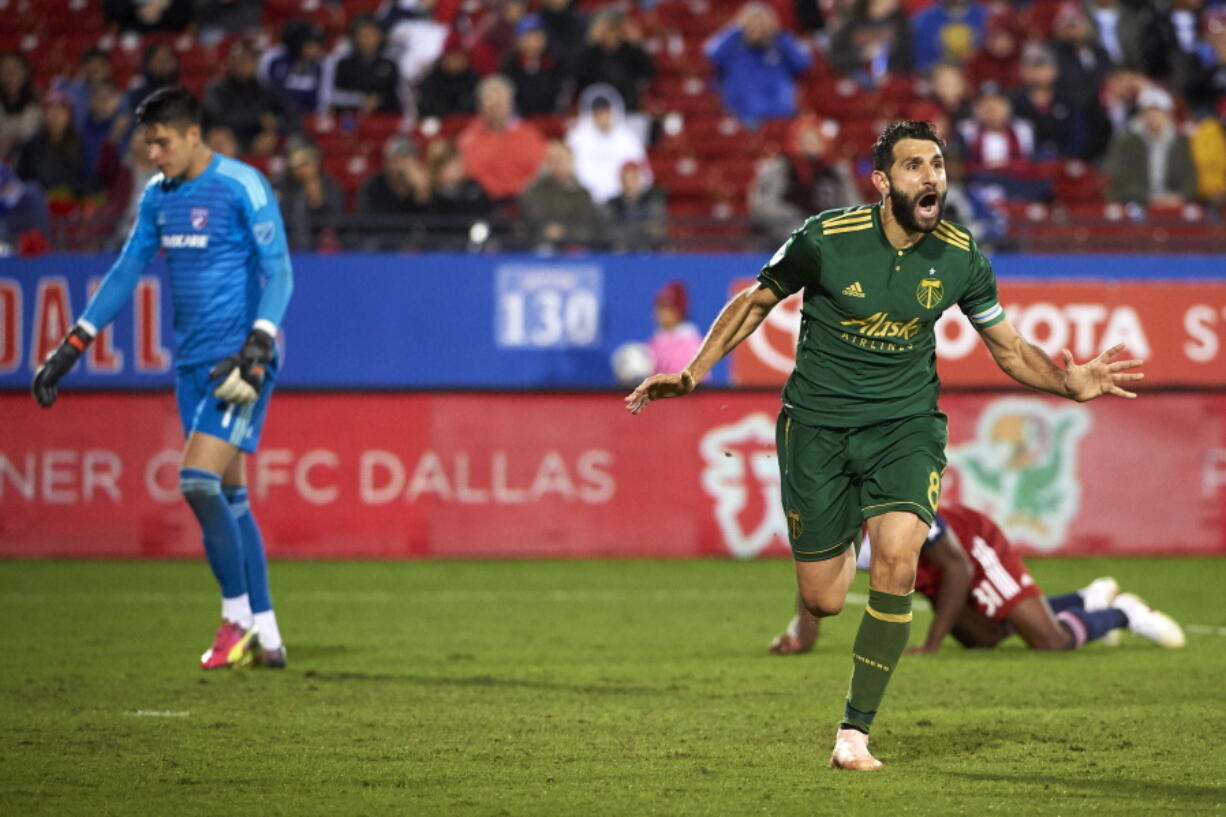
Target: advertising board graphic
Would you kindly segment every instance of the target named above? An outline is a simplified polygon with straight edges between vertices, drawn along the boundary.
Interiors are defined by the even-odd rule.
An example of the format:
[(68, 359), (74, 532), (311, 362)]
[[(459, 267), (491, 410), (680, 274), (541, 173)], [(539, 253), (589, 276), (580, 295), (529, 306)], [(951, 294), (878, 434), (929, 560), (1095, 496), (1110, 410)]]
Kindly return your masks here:
[[(543, 258), (505, 255), (348, 255), (294, 257), (295, 292), (282, 326), (286, 354), (279, 378), (280, 389), (471, 389), (603, 388), (615, 385), (610, 356), (624, 342), (647, 342), (654, 330), (652, 306), (655, 295), (670, 281), (683, 281), (688, 291), (691, 319), (705, 331), (737, 286), (748, 281), (763, 261), (761, 256), (591, 256)], [(1018, 330), (1052, 354), (1067, 345), (1081, 361), (1120, 341), (1148, 362), (1146, 386), (1226, 386), (1226, 286), (1221, 259), (1114, 258), (1003, 256), (997, 261), (1001, 301)], [(0, 259), (0, 389), (26, 390), (35, 367), (58, 343), (108, 269), (110, 256), (52, 256), (30, 259)], [(166, 388), (173, 381), (173, 314), (162, 261), (155, 261), (113, 323), (92, 346), (65, 386), (76, 389)], [(791, 368), (799, 322), (799, 300), (783, 303), (731, 358), (713, 369), (707, 384), (777, 386)], [(956, 307), (937, 324), (939, 363), (946, 386), (993, 387), (1008, 384)]]
[[(1158, 386), (1197, 386), (1220, 387), (1226, 385), (1226, 282), (1186, 284), (1124, 282), (1107, 286), (1100, 283), (1002, 281), (999, 288), (1000, 302), (1019, 333), (1055, 359), (1067, 347), (1081, 363), (1122, 342), (1129, 355), (1146, 360), (1146, 389)], [(780, 386), (792, 369), (801, 321), (801, 296), (796, 294), (773, 309), (757, 332), (732, 353), (732, 383), (746, 386)], [(950, 307), (936, 324), (938, 367), (943, 385), (957, 387), (994, 387), (1015, 385), (995, 364), (974, 328), (957, 307)], [(751, 279), (738, 279), (729, 287), (729, 295), (749, 284)]]
[[(638, 418), (625, 412), (620, 393), (282, 393), (274, 397), (260, 452), (248, 463), (252, 502), (274, 558), (643, 557), (658, 558), (787, 556), (774, 446), (775, 394), (701, 390), (690, 397), (653, 404)], [(945, 394), (941, 407), (950, 416), (950, 467), (943, 494), (989, 512), (1027, 553), (1124, 555), (1226, 552), (1226, 394), (1144, 395), (1136, 401), (1104, 399), (1083, 405), (1025, 394)], [(201, 551), (196, 524), (177, 490), (182, 437), (170, 393), (64, 393), (51, 411), (40, 409), (27, 394), (0, 394), (0, 557), (198, 557)]]

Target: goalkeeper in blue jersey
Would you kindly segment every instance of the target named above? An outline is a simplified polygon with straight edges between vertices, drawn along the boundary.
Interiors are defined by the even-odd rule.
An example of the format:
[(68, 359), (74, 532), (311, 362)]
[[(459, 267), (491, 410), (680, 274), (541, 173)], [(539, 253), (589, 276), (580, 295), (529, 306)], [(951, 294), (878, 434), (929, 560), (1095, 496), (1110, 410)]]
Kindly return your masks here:
[(222, 592), (222, 623), (200, 663), (207, 670), (252, 662), (275, 668), (285, 667), (285, 650), (271, 603), (263, 541), (248, 504), (244, 455), (255, 452), (280, 363), (275, 339), (292, 291), (292, 272), (279, 205), (265, 177), (250, 166), (215, 153), (202, 142), (200, 103), (182, 87), (158, 89), (143, 101), (136, 114), (153, 162), (160, 170), (143, 191), (137, 218), (119, 257), (69, 334), (36, 371), (31, 390), (41, 406), (50, 407), (57, 397), (57, 385), (100, 330), (107, 326), (133, 291), (139, 276), (159, 250), (165, 250), (173, 298), (176, 353), (176, 399), (187, 439), (180, 472), (181, 491), (201, 525), (207, 558)]

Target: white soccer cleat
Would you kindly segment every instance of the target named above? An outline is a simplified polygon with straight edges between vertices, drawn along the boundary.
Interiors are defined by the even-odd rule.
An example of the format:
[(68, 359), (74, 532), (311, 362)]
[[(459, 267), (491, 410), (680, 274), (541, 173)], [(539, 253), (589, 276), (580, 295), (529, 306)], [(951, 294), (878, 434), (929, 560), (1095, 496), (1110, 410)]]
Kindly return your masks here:
[(1182, 628), (1168, 615), (1152, 608), (1139, 597), (1131, 593), (1120, 593), (1113, 602), (1112, 606), (1124, 612), (1128, 619), (1128, 627), (1130, 631), (1161, 646), (1169, 648), (1180, 648), (1185, 646), (1186, 638)]
[(1084, 609), (1091, 612), (1109, 608), (1114, 600), (1120, 594), (1121, 589), (1117, 581), (1113, 577), (1108, 576), (1095, 579), (1087, 586), (1078, 592), (1083, 601)]
[(882, 769), (883, 764), (872, 755), (868, 748), (868, 735), (855, 729), (839, 729), (836, 735), (836, 743), (829, 764), (831, 768), (856, 771), (876, 771)]

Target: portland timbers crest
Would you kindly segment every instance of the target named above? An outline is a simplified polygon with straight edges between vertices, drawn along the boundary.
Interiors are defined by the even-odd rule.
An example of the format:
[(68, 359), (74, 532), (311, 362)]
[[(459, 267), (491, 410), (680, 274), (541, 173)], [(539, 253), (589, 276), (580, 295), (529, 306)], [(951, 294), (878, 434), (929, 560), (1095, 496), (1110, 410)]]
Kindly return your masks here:
[(926, 277), (919, 282), (916, 292), (916, 296), (919, 303), (924, 307), (931, 310), (941, 303), (944, 296), (944, 290), (942, 281), (936, 278)]

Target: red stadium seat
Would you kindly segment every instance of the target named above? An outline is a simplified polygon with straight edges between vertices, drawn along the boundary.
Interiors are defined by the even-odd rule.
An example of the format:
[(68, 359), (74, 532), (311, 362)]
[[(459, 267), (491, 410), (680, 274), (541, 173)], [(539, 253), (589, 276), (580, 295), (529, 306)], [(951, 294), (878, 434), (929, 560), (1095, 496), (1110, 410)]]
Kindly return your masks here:
[(527, 117), (526, 121), (538, 128), (544, 135), (547, 139), (560, 139), (564, 138), (567, 126), (567, 121), (565, 117), (554, 115), (539, 115), (537, 116)]
[(757, 159), (749, 158), (728, 158), (712, 163), (707, 172), (711, 180), (712, 188), (725, 195), (739, 197), (747, 192), (756, 174)]
[(56, 36), (88, 34), (100, 35), (105, 32), (108, 26), (103, 14), (101, 0), (38, 0), (38, 24), (45, 33)]
[(323, 156), (323, 169), (351, 196), (358, 189), (365, 180), (379, 170), (379, 166), (370, 162), (363, 156), (340, 156)]
[(1108, 177), (1083, 162), (1075, 161), (1058, 163), (1053, 182), (1054, 195), (1057, 200), (1064, 202), (1102, 202), (1110, 181)]
[(678, 159), (652, 157), (651, 164), (655, 184), (668, 192), (671, 200), (673, 196), (679, 197), (705, 197), (709, 189), (709, 182), (701, 166), (695, 159), (688, 157)]
[(398, 114), (380, 114), (376, 113), (360, 118), (357, 123), (357, 134), (364, 139), (372, 139), (381, 143), (405, 129), (405, 120)]

